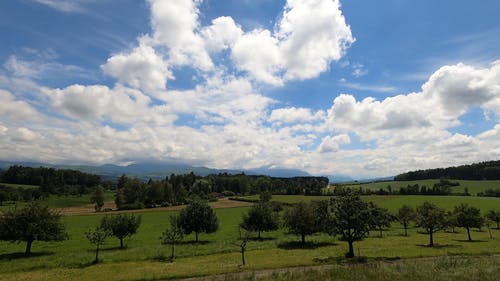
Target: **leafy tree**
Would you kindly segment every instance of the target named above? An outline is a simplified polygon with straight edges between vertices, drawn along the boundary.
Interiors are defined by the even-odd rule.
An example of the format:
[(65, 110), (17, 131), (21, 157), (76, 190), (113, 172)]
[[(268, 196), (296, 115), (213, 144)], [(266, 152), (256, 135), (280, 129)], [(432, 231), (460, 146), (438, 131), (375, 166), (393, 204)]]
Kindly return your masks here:
[(500, 211), (491, 210), (490, 209), (486, 215), (487, 218), (495, 222), (496, 224), (496, 228), (499, 229), (500, 229)]
[(354, 253), (353, 242), (362, 240), (366, 237), (373, 225), (372, 222), (370, 210), (368, 203), (364, 202), (356, 192), (349, 189), (335, 198), (332, 198), (331, 214), (332, 218), (330, 225), (331, 229), (330, 230), (331, 233), (340, 235), (342, 240), (347, 241), (349, 246), (349, 251), (346, 255), (346, 257), (350, 258), (354, 257)]
[(261, 239), (261, 232), (271, 231), (279, 229), (279, 218), (277, 213), (272, 211), (271, 204), (263, 202), (259, 202), (251, 207), (248, 213), (244, 214), (240, 226), (244, 229), (248, 231), (253, 231), (258, 232), (258, 238)]
[(267, 202), (271, 201), (272, 197), (272, 196), (271, 192), (270, 192), (266, 190), (266, 191), (261, 192), (259, 196), (259, 200), (262, 202)]
[(201, 232), (208, 233), (212, 233), (218, 230), (219, 224), (218, 218), (213, 210), (206, 201), (194, 200), (183, 209), (180, 211), (179, 216), (178, 225), (183, 229), (185, 234), (189, 234), (195, 231), (196, 242), (198, 242), (198, 234)]
[(475, 227), (480, 228), (484, 224), (484, 220), (480, 213), (480, 209), (462, 203), (454, 208), (454, 213), (456, 216), (457, 227), (464, 227), (467, 231), (468, 241), (472, 241), (470, 233), (470, 228)]
[(59, 212), (51, 210), (47, 206), (43, 206), (35, 201), (20, 209), (17, 208), (5, 211), (0, 216), (0, 240), (9, 241), (26, 242), (25, 256), (30, 255), (32, 243), (35, 241), (61, 241), (66, 240), (68, 236), (65, 230), (65, 226), (60, 221), (61, 215)]
[(106, 216), (102, 218), (100, 227), (110, 232), (112, 236), (114, 236), (120, 240), (120, 249), (123, 249), (124, 244), (123, 243), (124, 238), (131, 236), (137, 233), (137, 231), (141, 223), (141, 216), (136, 216), (132, 214), (129, 215), (125, 214), (120, 214), (112, 216)]
[(397, 216), (396, 216), (398, 221), (403, 225), (405, 232), (405, 236), (408, 236), (407, 231), (409, 224), (409, 223), (415, 219), (415, 213), (414, 209), (407, 205), (404, 205), (400, 208), (399, 208)]
[(433, 235), (436, 231), (443, 229), (446, 225), (446, 217), (444, 209), (441, 208), (432, 203), (428, 202), (424, 202), (424, 203), (416, 208), (416, 225), (419, 227), (424, 228), (429, 235), (429, 245), (430, 247), (434, 246)]
[(385, 227), (389, 227), (391, 226), (392, 216), (387, 209), (379, 207), (374, 204), (370, 202), (369, 206), (371, 215), (372, 222), (372, 226), (374, 229), (378, 229), (380, 234), (380, 238), (384, 237), (383, 236), (383, 228)]
[(314, 207), (311, 203), (299, 202), (286, 210), (283, 218), (285, 227), (288, 228), (289, 232), (301, 236), (301, 243), (305, 245), (305, 236), (310, 235), (318, 231), (318, 225), (316, 224), (316, 220)]
[(94, 203), (95, 203), (95, 208), (96, 212), (100, 212), (102, 208), (104, 205), (104, 192), (102, 187), (101, 186), (97, 186), (95, 191), (91, 198), (91, 202)]
[(89, 242), (96, 246), (96, 251), (94, 263), (97, 264), (99, 261), (98, 255), (99, 253), (100, 246), (103, 245), (107, 237), (111, 235), (110, 231), (100, 226), (99, 226), (94, 229), (90, 229), (85, 232), (85, 235)]
[(117, 189), (115, 196), (115, 202), (117, 209), (121, 209), (124, 205), (125, 204), (125, 200), (124, 196), (123, 189)]
[(170, 228), (166, 229), (162, 234), (160, 238), (162, 246), (163, 245), (171, 245), (171, 255), (170, 260), (173, 261), (174, 259), (174, 252), (175, 244), (181, 242), (184, 236), (184, 233), (182, 229), (179, 225), (179, 217), (175, 215), (171, 215), (170, 218)]
[(454, 228), (458, 226), (457, 218), (457, 214), (455, 212), (451, 211), (447, 211), (446, 214), (446, 226), (447, 228), (451, 228), (452, 233), (454, 233), (456, 232)]
[[(2, 190), (0, 190), (0, 206), (2, 206), (4, 201), (7, 201), (8, 197), (8, 196), (7, 192), (6, 192)], [(1, 185), (0, 188), (2, 187)]]

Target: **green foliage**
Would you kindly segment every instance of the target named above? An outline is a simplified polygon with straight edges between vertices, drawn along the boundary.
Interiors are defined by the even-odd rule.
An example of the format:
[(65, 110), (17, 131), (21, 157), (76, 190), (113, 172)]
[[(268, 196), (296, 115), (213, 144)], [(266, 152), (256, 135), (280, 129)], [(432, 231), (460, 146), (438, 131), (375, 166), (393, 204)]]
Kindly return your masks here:
[(414, 209), (407, 205), (402, 205), (398, 210), (398, 212), (396, 216), (397, 220), (403, 225), (405, 232), (405, 236), (408, 236), (407, 230), (410, 222), (414, 220), (415, 218), (415, 213)]
[(102, 187), (101, 186), (97, 186), (94, 193), (91, 197), (91, 203), (94, 203), (95, 205), (95, 210), (99, 213), (104, 205), (104, 191)]
[(219, 227), (219, 222), (217, 216), (212, 208), (208, 205), (206, 201), (194, 200), (185, 208), (180, 211), (179, 216), (178, 223), (180, 228), (182, 228), (185, 234), (189, 234), (195, 231), (196, 242), (198, 242), (198, 234), (203, 232), (208, 233), (216, 232)]
[(102, 218), (100, 226), (103, 229), (107, 230), (114, 236), (120, 240), (120, 249), (123, 249), (124, 245), (123, 242), (124, 238), (131, 236), (137, 233), (137, 231), (141, 223), (141, 215), (125, 214), (119, 214), (117, 215), (108, 215)]
[(470, 228), (480, 228), (484, 225), (484, 220), (480, 213), (480, 209), (472, 207), (467, 204), (460, 204), (454, 208), (454, 213), (456, 217), (456, 226), (465, 228), (467, 231), (469, 241), (473, 241), (470, 234)]
[(264, 192), (261, 192), (259, 196), (259, 200), (262, 202), (267, 202), (271, 201), (272, 197), (272, 196), (271, 192), (267, 191), (262, 191)]
[(0, 240), (16, 242), (15, 241), (21, 242), (22, 241), (27, 243), (25, 253), (25, 255), (30, 255), (31, 251), (31, 246), (34, 241), (62, 241), (68, 238), (65, 227), (60, 221), (61, 217), (60, 213), (49, 209), (48, 206), (43, 206), (37, 202), (32, 202), (23, 208), (19, 209), (16, 208), (5, 211), (0, 217)]
[(445, 210), (439, 207), (434, 204), (428, 202), (424, 202), (424, 203), (416, 208), (416, 225), (419, 227), (424, 228), (429, 235), (429, 246), (434, 246), (433, 235), (436, 231), (440, 230), (446, 227), (446, 219)]
[(258, 233), (258, 238), (261, 238), (261, 232), (264, 232), (276, 230), (279, 228), (279, 217), (277, 213), (273, 212), (271, 204), (268, 202), (263, 202), (261, 201), (251, 207), (249, 211), (243, 216), (242, 221), (239, 225), (245, 230)]
[(371, 202), (369, 204), (370, 211), (370, 215), (372, 222), (371, 221), (372, 227), (372, 229), (376, 229), (379, 230), (380, 236), (381, 239), (383, 236), (383, 228), (389, 228), (393, 219), (392, 215), (391, 215), (387, 209), (383, 208), (377, 206)]
[(500, 210), (489, 210), (486, 215), (487, 218), (495, 222), (497, 226), (497, 227), (495, 228), (500, 229)]
[(88, 229), (85, 233), (86, 238), (87, 238), (90, 243), (96, 246), (96, 251), (94, 263), (98, 264), (99, 260), (99, 257), (98, 257), (100, 246), (104, 244), (107, 237), (113, 234), (109, 231), (111, 230), (106, 229), (101, 226), (99, 226), (94, 229)]
[(283, 218), (283, 222), (284, 226), (288, 229), (289, 233), (301, 236), (301, 243), (305, 245), (305, 236), (313, 234), (317, 232), (321, 229), (322, 225), (318, 225), (317, 215), (322, 216), (315, 209), (316, 205), (311, 202), (308, 203), (304, 202), (300, 202), (285, 210)]
[(373, 226), (369, 205), (361, 199), (359, 195), (353, 191), (347, 190), (344, 194), (340, 195), (335, 198), (332, 198), (332, 205), (331, 209), (332, 221), (330, 226), (332, 233), (340, 235), (342, 240), (347, 241), (349, 245), (349, 251), (346, 255), (346, 257), (350, 258), (354, 257), (353, 241), (357, 241), (362, 240), (366, 237)]
[(500, 161), (486, 161), (488, 162), (475, 163), (475, 164), (444, 168), (421, 170), (408, 172), (395, 177), (395, 180), (409, 180), (432, 179), (446, 178), (468, 180), (500, 180)]
[(160, 238), (162, 246), (163, 245), (171, 245), (171, 256), (170, 258), (173, 262), (174, 256), (175, 244), (176, 244), (182, 241), (184, 237), (184, 232), (179, 223), (179, 217), (176, 215), (171, 215), (169, 219), (170, 224), (170, 228), (168, 228), (162, 232), (162, 236)]

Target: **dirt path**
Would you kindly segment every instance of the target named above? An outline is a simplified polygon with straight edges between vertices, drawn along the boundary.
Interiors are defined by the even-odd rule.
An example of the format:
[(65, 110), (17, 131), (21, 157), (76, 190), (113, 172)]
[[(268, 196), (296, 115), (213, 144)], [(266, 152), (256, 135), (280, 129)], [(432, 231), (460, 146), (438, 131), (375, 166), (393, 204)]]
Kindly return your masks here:
[[(186, 206), (181, 205), (179, 206), (166, 207), (150, 208), (146, 209), (132, 210), (116, 211), (116, 206), (114, 202), (106, 202), (103, 207), (104, 209), (108, 208), (114, 210), (107, 212), (95, 212), (94, 205), (92, 204), (88, 204), (80, 206), (71, 207), (59, 209), (63, 215), (67, 216), (88, 215), (96, 215), (106, 213), (112, 214), (125, 213), (133, 213), (148, 212), (180, 210)], [(227, 198), (222, 198), (215, 202), (210, 202), (209, 204), (213, 209), (222, 208), (231, 208), (244, 207), (251, 206), (253, 203), (230, 200)]]
[[(247, 278), (253, 278), (260, 279), (271, 276), (275, 274), (294, 273), (298, 273), (308, 271), (325, 271), (340, 266), (362, 266), (378, 264), (381, 265), (388, 265), (398, 263), (409, 263), (417, 261), (432, 261), (448, 257), (449, 256), (437, 256), (435, 257), (430, 257), (414, 258), (394, 260), (371, 261), (367, 263), (343, 264), (328, 264), (305, 266), (290, 267), (247, 271), (232, 273), (220, 274), (208, 276), (192, 277), (191, 278), (175, 279), (177, 281), (197, 281), (206, 280), (210, 281), (231, 280), (239, 280)], [(455, 258), (472, 258), (476, 256), (452, 256)], [(495, 258), (500, 257), (500, 254), (490, 255)]]

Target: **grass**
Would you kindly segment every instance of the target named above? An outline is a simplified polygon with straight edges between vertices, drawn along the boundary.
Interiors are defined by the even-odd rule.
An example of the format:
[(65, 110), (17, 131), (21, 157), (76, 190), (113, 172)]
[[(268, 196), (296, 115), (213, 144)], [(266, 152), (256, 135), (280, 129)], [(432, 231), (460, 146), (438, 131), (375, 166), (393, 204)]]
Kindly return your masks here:
[[(443, 196), (406, 195), (371, 195), (369, 196), (361, 196), (364, 200), (372, 202), (380, 206), (388, 209), (392, 212), (394, 212), (404, 204), (414, 207), (421, 204), (426, 201), (432, 202), (433, 203), (448, 210), (452, 210), (453, 207), (461, 203), (467, 203), (481, 209), (483, 213), (489, 210), (500, 210), (500, 198), (487, 197)], [(272, 195), (272, 201), (288, 203), (297, 203), (301, 201), (322, 200), (328, 200), (330, 196), (314, 196), (292, 195)], [(247, 196), (246, 199), (258, 199), (258, 196)]]
[[(345, 186), (357, 189), (361, 186), (366, 189), (376, 191), (382, 188), (382, 189), (387, 190), (387, 186), (390, 185), (393, 191), (397, 191), (402, 187), (418, 184), (420, 187), (425, 185), (430, 189), (434, 184), (439, 182), (439, 179), (429, 180), (405, 181), (393, 181), (375, 182), (369, 183), (349, 184), (345, 185)], [(451, 181), (460, 183), (460, 185), (452, 188), (453, 193), (463, 193), (466, 187), (471, 195), (476, 195), (480, 192), (483, 192), (487, 189), (500, 189), (500, 180), (486, 180), (482, 181), (460, 180), (451, 180)]]
[[(60, 243), (50, 242), (35, 242), (32, 249), (35, 255), (26, 259), (22, 254), (25, 245), (0, 242), (0, 280), (69, 280), (73, 279), (84, 280), (147, 280), (186, 277), (241, 271), (238, 234), (238, 224), (247, 208), (216, 209), (221, 225), (219, 232), (211, 234), (200, 234), (201, 244), (194, 243), (194, 234), (187, 236), (184, 242), (176, 247), (177, 258), (174, 263), (165, 262), (170, 253), (168, 248), (159, 244), (159, 236), (168, 223), (168, 216), (174, 212), (142, 212), (142, 224), (137, 235), (125, 240), (126, 249), (118, 250), (119, 241), (115, 238), (108, 239), (100, 255), (104, 263), (97, 265), (91, 265), (94, 255), (94, 249), (84, 237), (85, 230), (98, 224), (102, 215), (82, 216), (69, 216), (63, 218), (70, 236), (69, 240)], [(464, 242), (466, 235), (462, 229), (459, 233), (438, 232), (435, 237), (436, 248), (429, 248), (425, 246), (428, 242), (428, 235), (418, 233), (418, 229), (411, 229), (409, 238), (402, 236), (403, 230), (396, 225), (384, 233), (385, 238), (377, 238), (377, 232), (365, 240), (355, 244), (355, 252), (370, 258), (408, 258), (451, 255), (475, 255), (500, 253), (500, 230), (492, 230), (495, 239), (491, 240), (487, 231), (473, 231), (471, 237), (479, 242)], [(252, 270), (296, 266), (316, 265), (321, 261), (339, 260), (347, 250), (347, 244), (324, 234), (305, 237), (308, 242), (305, 248), (297, 244), (298, 237), (286, 234), (285, 230), (263, 233), (263, 240), (252, 240), (248, 243), (246, 256), (247, 266), (243, 270)], [(274, 195), (274, 199), (286, 199)], [(287, 200), (298, 199), (290, 196)]]
[[(51, 195), (47, 198), (40, 200), (41, 203), (47, 205), (51, 208), (64, 208), (71, 207), (80, 206), (88, 204), (91, 204), (91, 194), (88, 194), (80, 196), (67, 195), (59, 196), (55, 195)], [(20, 201), (16, 202), (3, 203), (5, 204), (0, 207), (0, 211), (4, 210), (8, 208), (12, 208), (13, 205), (20, 207), (24, 206), (27, 202)], [(114, 193), (109, 191), (104, 193), (105, 201), (114, 201)]]
[(19, 184), (3, 183), (0, 182), (0, 185), (2, 185), (10, 187), (26, 189), (34, 189), (40, 187), (37, 185), (29, 185)]

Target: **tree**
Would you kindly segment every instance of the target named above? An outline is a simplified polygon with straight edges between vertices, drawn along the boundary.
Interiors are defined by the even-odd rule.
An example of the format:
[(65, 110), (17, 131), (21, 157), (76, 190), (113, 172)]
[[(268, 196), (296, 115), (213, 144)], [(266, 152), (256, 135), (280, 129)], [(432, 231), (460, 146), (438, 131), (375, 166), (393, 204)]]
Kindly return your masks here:
[(408, 236), (407, 231), (408, 227), (410, 222), (415, 219), (415, 213), (414, 209), (407, 205), (404, 205), (398, 210), (397, 219), (403, 226), (405, 231), (405, 236)]
[(101, 186), (97, 186), (95, 191), (91, 198), (91, 202), (94, 203), (95, 203), (95, 208), (96, 212), (100, 212), (102, 208), (104, 205), (104, 192), (102, 187)]
[(272, 196), (271, 192), (270, 192), (266, 190), (267, 191), (264, 191), (259, 194), (259, 198), (260, 202), (267, 202), (271, 201), (272, 197)]
[(100, 226), (99, 226), (94, 229), (90, 229), (85, 232), (85, 235), (89, 242), (96, 246), (96, 251), (94, 263), (97, 264), (99, 261), (98, 257), (100, 246), (103, 245), (107, 237), (111, 235), (110, 231)]
[(455, 227), (459, 226), (458, 225), (457, 219), (457, 215), (455, 212), (451, 211), (447, 211), (446, 214), (446, 226), (447, 228), (451, 227), (452, 234), (453, 233), (455, 233)]
[(245, 257), (246, 247), (248, 242), (250, 238), (250, 234), (251, 232), (247, 230), (246, 232), (245, 230), (245, 235), (243, 236), (240, 235), (241, 245), (240, 243), (240, 248), (242, 260), (242, 265), (245, 266)]
[(218, 218), (213, 210), (206, 201), (194, 200), (183, 209), (179, 212), (179, 226), (183, 229), (185, 234), (189, 234), (195, 231), (196, 242), (198, 242), (198, 234), (202, 232), (205, 233), (212, 233), (218, 230), (219, 224)]
[(30, 255), (32, 243), (35, 241), (61, 241), (66, 240), (68, 236), (65, 230), (65, 226), (60, 222), (61, 215), (59, 212), (51, 210), (47, 206), (43, 206), (35, 201), (20, 209), (15, 208), (10, 210), (4, 211), (2, 216), (0, 214), (0, 240), (9, 241), (26, 242), (25, 256)]
[(473, 227), (481, 228), (484, 223), (483, 217), (481, 216), (480, 209), (462, 203), (454, 208), (454, 213), (456, 216), (457, 227), (464, 227), (467, 231), (468, 241), (472, 241), (470, 233), (470, 228)]
[(446, 218), (444, 209), (441, 208), (429, 202), (425, 202), (416, 208), (416, 225), (419, 227), (424, 228), (429, 235), (429, 245), (430, 247), (434, 246), (433, 235), (436, 231), (443, 229), (446, 225)]
[(248, 213), (244, 214), (240, 226), (244, 229), (248, 231), (254, 231), (258, 233), (258, 238), (261, 239), (261, 232), (264, 232), (276, 230), (279, 228), (279, 218), (277, 213), (273, 212), (270, 203), (260, 202), (251, 207)]
[[(2, 206), (4, 201), (7, 201), (8, 197), (8, 196), (7, 192), (6, 192), (2, 190), (0, 190), (0, 206)], [(0, 188), (2, 187), (1, 185)]]
[(171, 215), (170, 218), (170, 228), (166, 229), (162, 234), (160, 238), (162, 246), (163, 245), (171, 245), (171, 255), (170, 260), (172, 261), (174, 260), (174, 256), (175, 244), (181, 242), (184, 236), (184, 233), (182, 229), (179, 225), (179, 217), (175, 215)]
[(301, 236), (301, 243), (305, 245), (305, 236), (310, 235), (318, 231), (318, 227), (316, 223), (316, 216), (312, 203), (299, 202), (286, 210), (283, 218), (285, 227), (288, 228), (289, 232)]
[(101, 223), (100, 227), (107, 230), (114, 236), (120, 240), (120, 249), (123, 249), (124, 244), (123, 243), (124, 238), (131, 236), (137, 233), (137, 231), (141, 223), (141, 216), (136, 216), (132, 214), (129, 215), (125, 214), (120, 214), (112, 216), (106, 216), (101, 219)]
[(332, 220), (330, 224), (331, 229), (330, 230), (331, 233), (340, 235), (342, 240), (347, 241), (349, 246), (349, 250), (345, 257), (351, 258), (354, 257), (354, 252), (353, 243), (364, 239), (372, 228), (373, 226), (369, 207), (368, 203), (364, 202), (356, 192), (349, 189), (335, 198), (332, 198), (331, 214)]
[(369, 206), (371, 214), (372, 224), (373, 229), (375, 229), (379, 230), (379, 237), (382, 238), (383, 236), (383, 228), (385, 227), (389, 227), (391, 226), (392, 216), (387, 209), (383, 208), (377, 206), (371, 202), (370, 202)]
[(497, 226), (495, 227), (498, 229), (500, 229), (500, 211), (490, 210), (489, 210), (487, 214), (486, 213), (487, 218), (495, 222)]

